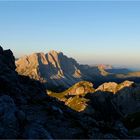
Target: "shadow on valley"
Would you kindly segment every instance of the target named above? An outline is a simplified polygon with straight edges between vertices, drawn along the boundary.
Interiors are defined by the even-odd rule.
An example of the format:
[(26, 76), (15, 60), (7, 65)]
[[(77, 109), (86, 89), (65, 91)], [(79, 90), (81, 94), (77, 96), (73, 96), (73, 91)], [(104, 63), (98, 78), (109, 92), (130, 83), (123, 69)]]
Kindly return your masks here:
[[(118, 78), (114, 77), (114, 78), (107, 77), (103, 78), (104, 77), (100, 78), (94, 78), (96, 77), (92, 78), (95, 80), (91, 80), (85, 79), (85, 80), (90, 82), (93, 83), (94, 87), (95, 88), (99, 87), (101, 85), (106, 82), (113, 82), (118, 83), (118, 84), (123, 82), (127, 80), (129, 81), (133, 81), (138, 84), (140, 83), (140, 77), (136, 77), (124, 78)], [(73, 85), (77, 83), (78, 82), (74, 82), (73, 84), (66, 88), (65, 86), (61, 85), (62, 86), (59, 85), (57, 86), (49, 84), (46, 83), (46, 85), (47, 89), (52, 91), (55, 92), (64, 92), (62, 91), (66, 90)], [(57, 79), (54, 81), (61, 82), (61, 80)]]

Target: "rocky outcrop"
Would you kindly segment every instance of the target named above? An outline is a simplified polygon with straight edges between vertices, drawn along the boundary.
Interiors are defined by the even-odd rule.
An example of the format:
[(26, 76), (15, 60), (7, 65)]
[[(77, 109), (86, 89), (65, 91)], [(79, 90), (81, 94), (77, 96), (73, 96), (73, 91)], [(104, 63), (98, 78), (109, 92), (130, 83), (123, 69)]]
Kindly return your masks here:
[(51, 91), (48, 91), (49, 96), (55, 97), (61, 101), (63, 101), (65, 104), (66, 105), (74, 110), (78, 111), (79, 112), (80, 112), (86, 109), (88, 100), (83, 97), (88, 93), (93, 93), (94, 91), (93, 84), (89, 82), (85, 81), (80, 81), (82, 82), (79, 82), (74, 85), (68, 89), (63, 92), (59, 93), (55, 93)]
[(116, 89), (118, 85), (117, 83), (113, 82), (107, 82), (109, 83), (105, 83), (100, 86), (95, 90), (98, 91), (105, 91), (103, 92), (108, 91), (109, 92), (116, 93)]
[(125, 81), (123, 82), (119, 84), (118, 83), (117, 90), (118, 91), (119, 91), (124, 88), (129, 87), (130, 87), (134, 86), (134, 82), (132, 81)]
[(131, 81), (125, 81), (119, 84), (115, 83), (116, 82), (111, 82), (105, 83), (100, 86), (95, 90), (98, 91), (104, 91), (105, 93), (105, 91), (114, 93), (114, 94), (121, 90), (122, 89), (126, 87), (130, 87), (135, 83)]
[(79, 82), (72, 86), (72, 87), (65, 91), (64, 92), (68, 94), (66, 95), (84, 95), (85, 94), (94, 92), (93, 85), (92, 83), (86, 81), (83, 81)]

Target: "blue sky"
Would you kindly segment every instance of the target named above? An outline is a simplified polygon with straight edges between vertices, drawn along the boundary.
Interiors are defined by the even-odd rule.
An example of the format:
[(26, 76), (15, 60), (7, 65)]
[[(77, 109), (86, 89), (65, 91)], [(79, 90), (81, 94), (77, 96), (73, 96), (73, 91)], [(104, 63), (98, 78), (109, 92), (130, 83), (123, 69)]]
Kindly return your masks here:
[(64, 52), (67, 55), (75, 58), (81, 63), (86, 63), (90, 64), (101, 63), (129, 66), (136, 67), (140, 68), (140, 5), (140, 1), (90, 1), (65, 1), (58, 1), (41, 1), (43, 2), (35, 1), (19, 1), (4, 2), (0, 1), (0, 43), (5, 49), (10, 48), (14, 53), (16, 57), (35, 52), (47, 52), (50, 50), (56, 50)]

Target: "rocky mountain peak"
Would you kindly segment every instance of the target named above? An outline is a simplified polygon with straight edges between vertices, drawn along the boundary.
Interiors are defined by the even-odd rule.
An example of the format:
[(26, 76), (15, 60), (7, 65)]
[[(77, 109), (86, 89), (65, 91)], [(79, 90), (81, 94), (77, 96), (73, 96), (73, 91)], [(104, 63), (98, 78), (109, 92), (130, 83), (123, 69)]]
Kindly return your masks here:
[(62, 52), (54, 50), (51, 50), (47, 53), (49, 54), (56, 55), (57, 53), (57, 55), (61, 53), (62, 53)]
[(69, 87), (81, 79), (78, 79), (81, 75), (80, 69), (78, 68), (78, 64), (75, 60), (64, 55), (63, 54), (62, 52), (58, 52), (53, 50), (45, 54), (43, 53), (35, 53), (31, 55), (23, 57), (17, 60), (16, 63), (17, 69), (16, 69), (19, 74), (25, 75), (30, 77), (34, 79), (34, 78), (38, 80), (43, 81), (45, 84), (47, 81), (47, 85), (59, 86)]
[(113, 67), (114, 66), (104, 64), (100, 64), (97, 66), (103, 69), (112, 69)]
[(53, 60), (53, 61), (57, 61), (58, 64), (60, 60), (63, 56), (63, 59), (65, 57), (63, 53), (59, 51), (51, 50), (45, 55), (48, 56), (48, 60), (49, 58)]

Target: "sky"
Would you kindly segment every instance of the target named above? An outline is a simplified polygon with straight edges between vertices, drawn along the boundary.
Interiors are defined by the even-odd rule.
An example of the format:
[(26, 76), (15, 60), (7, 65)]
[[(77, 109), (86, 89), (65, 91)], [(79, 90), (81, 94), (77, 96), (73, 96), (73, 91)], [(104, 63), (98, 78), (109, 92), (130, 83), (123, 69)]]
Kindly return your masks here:
[(86, 64), (112, 64), (118, 66), (123, 66), (136, 68), (140, 69), (140, 5), (140, 1), (125, 1), (115, 1), (111, 0), (107, 1), (104, 0), (100, 1), (88, 0), (90, 1), (78, 0), (76, 1), (72, 0), (70, 1), (66, 0), (58, 1), (60, 0), (50, 1), (14, 1), (0, 1), (0, 42), (1, 46), (5, 49), (11, 49), (14, 53), (15, 57), (19, 57), (30, 54), (34, 52), (42, 52), (46, 53), (51, 50), (61, 51), (68, 56), (76, 59), (79, 63)]

